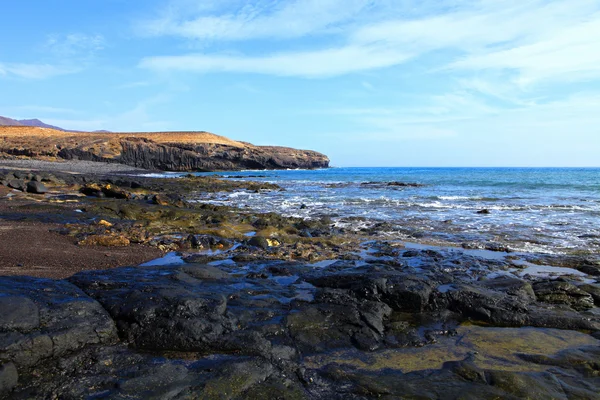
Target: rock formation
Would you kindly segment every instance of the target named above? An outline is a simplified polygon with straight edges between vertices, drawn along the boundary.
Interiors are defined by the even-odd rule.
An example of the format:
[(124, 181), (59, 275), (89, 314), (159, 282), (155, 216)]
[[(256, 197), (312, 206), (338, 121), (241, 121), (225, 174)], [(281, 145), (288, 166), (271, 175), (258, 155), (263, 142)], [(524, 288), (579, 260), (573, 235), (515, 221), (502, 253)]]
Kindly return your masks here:
[(205, 132), (164, 132), (144, 133), (68, 132), (45, 128), (18, 126), (0, 127), (0, 156), (40, 158), (46, 159), (81, 160), (117, 163), (154, 170), (181, 171), (201, 171), (255, 169), (277, 169), (300, 168), (304, 169), (325, 168), (329, 167), (329, 159), (323, 154), (313, 151), (273, 146), (256, 146), (249, 143), (234, 141), (224, 137)]

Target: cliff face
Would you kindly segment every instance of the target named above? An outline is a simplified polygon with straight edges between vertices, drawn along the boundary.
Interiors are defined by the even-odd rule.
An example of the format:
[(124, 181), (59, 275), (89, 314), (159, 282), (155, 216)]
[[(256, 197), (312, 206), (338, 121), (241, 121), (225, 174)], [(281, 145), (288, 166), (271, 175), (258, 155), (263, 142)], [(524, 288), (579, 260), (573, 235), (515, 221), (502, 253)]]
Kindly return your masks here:
[(248, 169), (327, 168), (330, 160), (323, 154), (313, 151), (271, 146), (255, 146), (251, 144), (233, 141), (223, 137), (204, 132), (140, 133), (131, 134), (121, 133), (82, 133), (62, 132), (48, 129), (17, 127), (0, 128), (0, 154), (19, 156), (85, 160), (118, 163), (149, 169), (172, 171), (204, 171)]
[(312, 151), (284, 148), (252, 146), (237, 147), (220, 144), (182, 144), (178, 143), (158, 144), (141, 138), (127, 138), (121, 141), (122, 151), (120, 158), (124, 164), (144, 168), (176, 171), (205, 170), (266, 169), (304, 168), (328, 168), (329, 161), (327, 157), (319, 153)]

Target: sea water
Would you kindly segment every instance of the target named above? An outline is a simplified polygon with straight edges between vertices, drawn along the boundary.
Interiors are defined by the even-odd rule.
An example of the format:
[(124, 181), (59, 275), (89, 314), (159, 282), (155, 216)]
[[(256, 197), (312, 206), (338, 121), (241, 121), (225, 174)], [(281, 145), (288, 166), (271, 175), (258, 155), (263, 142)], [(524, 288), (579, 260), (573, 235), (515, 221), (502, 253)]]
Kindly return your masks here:
[[(600, 249), (600, 168), (332, 168), (317, 170), (295, 170), (224, 172), (218, 174), (231, 179), (246, 179), (276, 183), (286, 190), (257, 193), (247, 192), (201, 194), (197, 200), (208, 203), (230, 205), (262, 212), (276, 212), (289, 216), (312, 218), (331, 216), (335, 224), (350, 230), (359, 230), (383, 222), (387, 236), (403, 240), (427, 240), (463, 244), (490, 243), (520, 251), (532, 251), (548, 253), (598, 253)], [(390, 181), (417, 185), (411, 186), (389, 185)], [(477, 213), (484, 209), (490, 213)]]

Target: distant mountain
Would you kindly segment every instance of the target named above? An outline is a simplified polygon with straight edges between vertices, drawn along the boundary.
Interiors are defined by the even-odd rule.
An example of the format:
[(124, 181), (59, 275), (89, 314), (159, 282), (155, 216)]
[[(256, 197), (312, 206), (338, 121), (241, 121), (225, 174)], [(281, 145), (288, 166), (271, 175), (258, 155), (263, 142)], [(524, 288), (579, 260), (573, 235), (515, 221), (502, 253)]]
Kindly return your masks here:
[(47, 124), (42, 121), (38, 119), (30, 119), (16, 120), (11, 118), (5, 117), (0, 116), (0, 126), (23, 126), (38, 127), (54, 129), (63, 131), (67, 131), (65, 129), (55, 126)]
[(54, 129), (58, 130), (62, 130), (64, 131), (65, 129), (55, 126), (47, 124), (38, 119), (24, 119), (22, 120), (18, 120), (21, 124), (25, 126), (38, 127)]
[(22, 126), (24, 125), (17, 120), (16, 120), (9, 118), (0, 116), (0, 126)]

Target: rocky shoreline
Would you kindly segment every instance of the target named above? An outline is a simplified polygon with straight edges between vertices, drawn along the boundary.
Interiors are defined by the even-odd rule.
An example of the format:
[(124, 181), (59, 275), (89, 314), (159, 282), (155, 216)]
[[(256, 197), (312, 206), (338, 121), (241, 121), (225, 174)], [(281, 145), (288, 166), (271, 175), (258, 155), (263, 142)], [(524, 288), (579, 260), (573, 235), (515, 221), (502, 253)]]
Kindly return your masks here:
[(52, 225), (55, 234), (68, 239), (81, 248), (115, 250), (143, 245), (164, 252), (164, 258), (135, 266), (87, 268), (64, 279), (54, 280), (31, 276), (0, 276), (0, 398), (173, 398), (231, 399), (524, 398), (595, 399), (600, 391), (600, 260), (591, 257), (528, 255), (455, 248), (443, 248), (392, 241), (380, 233), (386, 229), (376, 224), (361, 232), (343, 231), (325, 217), (307, 220), (194, 202), (199, 192), (282, 190), (274, 184), (193, 176), (163, 179), (125, 175), (77, 174), (52, 171), (22, 171), (6, 168), (0, 171), (0, 205), (6, 225), (35, 221)]

